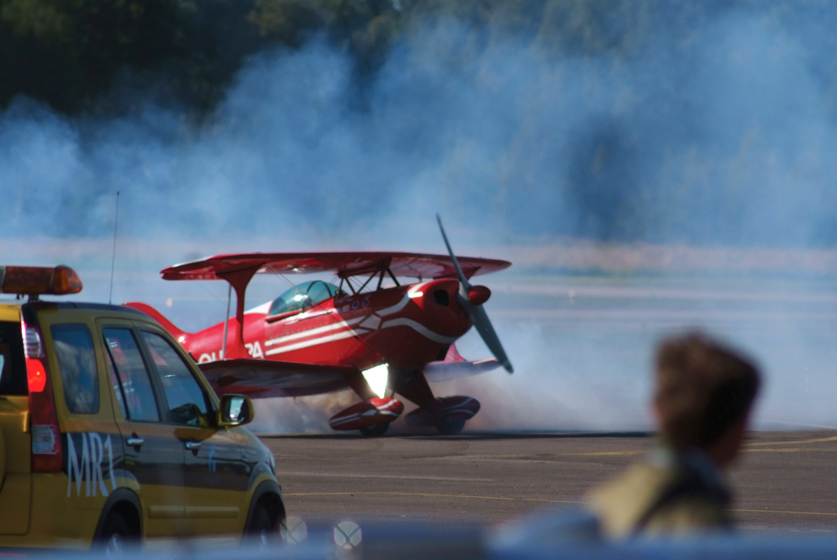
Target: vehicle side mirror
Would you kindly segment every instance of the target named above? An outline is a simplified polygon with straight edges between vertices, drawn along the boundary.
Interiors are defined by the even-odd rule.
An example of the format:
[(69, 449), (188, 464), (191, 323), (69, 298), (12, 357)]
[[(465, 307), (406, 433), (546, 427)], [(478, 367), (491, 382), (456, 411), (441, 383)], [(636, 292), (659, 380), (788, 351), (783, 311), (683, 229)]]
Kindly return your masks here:
[(247, 424), (253, 420), (254, 416), (254, 411), (252, 401), (247, 397), (242, 395), (228, 394), (221, 397), (218, 425), (222, 427), (229, 427)]

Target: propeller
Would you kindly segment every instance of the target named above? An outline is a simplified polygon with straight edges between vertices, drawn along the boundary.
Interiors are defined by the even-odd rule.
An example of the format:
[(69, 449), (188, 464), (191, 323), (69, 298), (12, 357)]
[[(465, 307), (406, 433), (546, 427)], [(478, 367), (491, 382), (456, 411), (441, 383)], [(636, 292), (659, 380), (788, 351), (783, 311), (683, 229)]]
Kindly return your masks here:
[(457, 299), (460, 305), (467, 313), (481, 337), (497, 360), (509, 373), (513, 373), (513, 368), (491, 323), (482, 305), (490, 293), (487, 288), (480, 286), (471, 286), (464, 274), (452, 249), (445, 232), (439, 214), (436, 215), (443, 239), (458, 275), (460, 283)]

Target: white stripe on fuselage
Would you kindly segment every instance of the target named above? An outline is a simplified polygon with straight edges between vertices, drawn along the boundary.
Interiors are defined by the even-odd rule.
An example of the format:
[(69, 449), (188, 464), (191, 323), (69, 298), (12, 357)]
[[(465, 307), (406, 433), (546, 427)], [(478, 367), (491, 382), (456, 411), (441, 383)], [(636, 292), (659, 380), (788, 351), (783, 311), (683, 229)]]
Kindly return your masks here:
[[(416, 292), (420, 291), (429, 282), (424, 282), (410, 287), (402, 299), (396, 304), (369, 315), (354, 318), (347, 321), (340, 320), (331, 325), (323, 326), (289, 335), (275, 338), (265, 341), (265, 347), (271, 346), (275, 347), (265, 351), (265, 355), (272, 356), (360, 335), (351, 327), (358, 326), (365, 331), (363, 323), (376, 316), (380, 319), (401, 311), (407, 306)], [(398, 318), (388, 321), (382, 320), (377, 328), (381, 330), (394, 327), (402, 326), (410, 328), (432, 341), (444, 344), (449, 344), (455, 341), (456, 337), (444, 336), (434, 332), (416, 321), (406, 318)], [(292, 344), (285, 343), (313, 336), (313, 338)], [(322, 334), (329, 333), (339, 329), (346, 329), (342, 332), (316, 337)]]
[(436, 342), (446, 344), (450, 344), (456, 341), (457, 337), (452, 337), (440, 335), (432, 331), (416, 321), (406, 318), (400, 318), (382, 323), (381, 329), (401, 326), (405, 326), (411, 328), (427, 338)]
[(365, 316), (353, 319), (349, 321), (337, 320), (332, 324), (301, 332), (264, 341), (266, 347), (308, 337), (313, 336), (343, 328), (350, 329), (351, 325), (355, 325), (365, 319)]
[(350, 329), (346, 331), (332, 335), (309, 340), (294, 344), (287, 345), (275, 348), (265, 351), (265, 355), (274, 355), (288, 352), (317, 345), (353, 337), (357, 334), (352, 330)]

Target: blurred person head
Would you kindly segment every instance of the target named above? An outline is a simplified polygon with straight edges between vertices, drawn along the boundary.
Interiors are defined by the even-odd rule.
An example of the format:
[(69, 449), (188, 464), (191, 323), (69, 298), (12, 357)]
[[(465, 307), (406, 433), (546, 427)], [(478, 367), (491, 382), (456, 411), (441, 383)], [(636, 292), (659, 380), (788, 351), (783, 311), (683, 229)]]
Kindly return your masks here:
[(756, 365), (740, 353), (701, 333), (694, 332), (664, 340), (658, 346), (655, 358), (655, 391), (653, 399), (654, 411), (662, 437), (676, 451), (692, 448), (703, 449), (720, 468), (728, 465), (736, 456), (743, 440), (753, 403), (761, 382), (761, 375)]

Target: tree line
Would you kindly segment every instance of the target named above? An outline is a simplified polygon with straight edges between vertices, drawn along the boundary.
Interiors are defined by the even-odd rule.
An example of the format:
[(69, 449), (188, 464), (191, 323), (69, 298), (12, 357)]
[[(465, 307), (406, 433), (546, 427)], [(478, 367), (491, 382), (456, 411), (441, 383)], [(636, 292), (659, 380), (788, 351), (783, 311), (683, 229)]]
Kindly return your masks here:
[(0, 107), (6, 107), (18, 94), (36, 99), (67, 115), (123, 110), (120, 96), (111, 91), (117, 81), (132, 91), (140, 90), (162, 103), (177, 103), (197, 113), (212, 110), (234, 75), (250, 55), (268, 48), (298, 48), (313, 36), (325, 37), (352, 55), (360, 79), (373, 75), (395, 41), (429, 18), (454, 18), (472, 26), (480, 41), (497, 41), (515, 35), (535, 42), (549, 57), (566, 54), (630, 56), (659, 25), (685, 19), (699, 27), (701, 19), (721, 10), (752, 4), (755, 0), (710, 0), (700, 3), (666, 0), (151, 0), (0, 0)]

